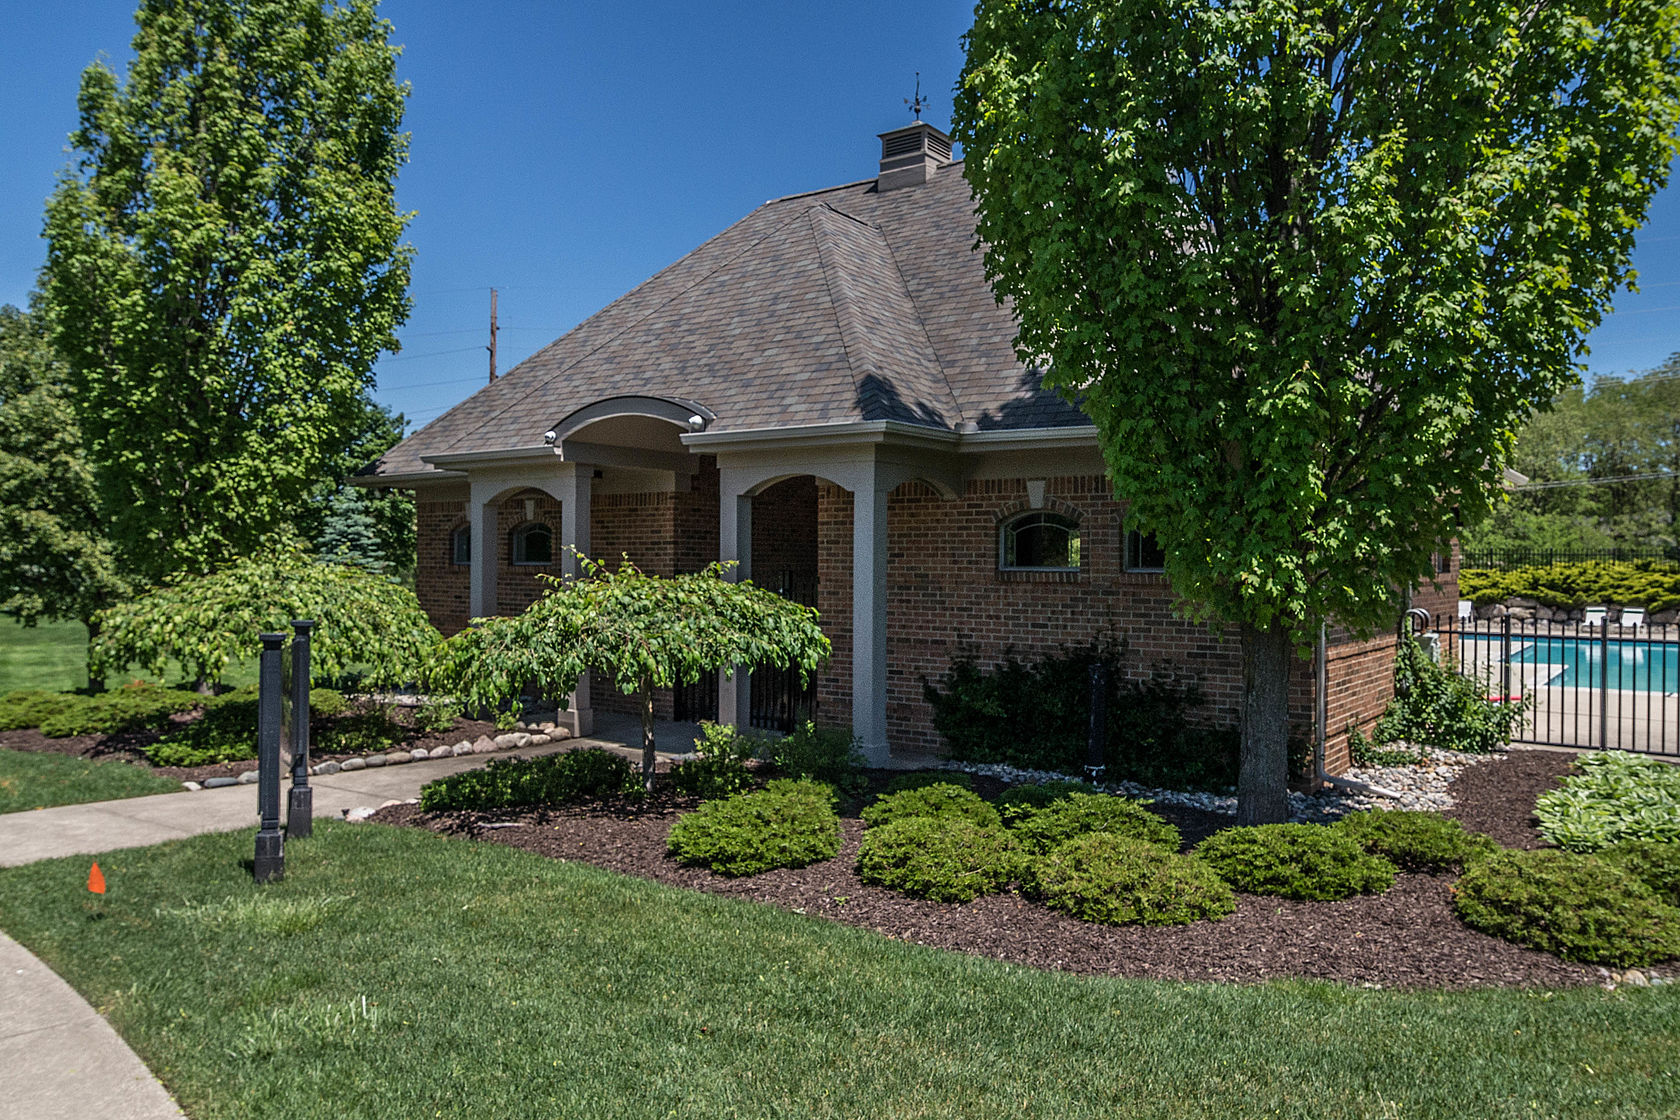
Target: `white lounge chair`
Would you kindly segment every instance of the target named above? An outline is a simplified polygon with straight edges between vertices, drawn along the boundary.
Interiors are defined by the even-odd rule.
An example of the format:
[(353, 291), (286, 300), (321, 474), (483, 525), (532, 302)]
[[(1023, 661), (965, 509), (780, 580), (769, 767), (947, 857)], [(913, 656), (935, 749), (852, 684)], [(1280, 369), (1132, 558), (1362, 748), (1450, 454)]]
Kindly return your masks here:
[(1472, 621), (1474, 617), (1474, 606), (1473, 601), (1461, 599), (1458, 602), (1458, 609), (1457, 616), (1460, 621)]
[(1645, 624), (1645, 608), (1625, 608), (1621, 612), (1620, 623), (1623, 627), (1636, 628)]
[(1588, 627), (1604, 626), (1608, 609), (1602, 606), (1586, 607), (1584, 625)]

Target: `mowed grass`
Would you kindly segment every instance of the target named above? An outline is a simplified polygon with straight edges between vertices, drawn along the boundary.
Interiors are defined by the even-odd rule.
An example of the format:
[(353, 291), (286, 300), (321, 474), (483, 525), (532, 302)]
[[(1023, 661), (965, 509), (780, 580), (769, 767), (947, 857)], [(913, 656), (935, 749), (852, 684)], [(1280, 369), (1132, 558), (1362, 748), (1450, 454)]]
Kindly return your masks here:
[(1250, 987), (1119, 981), (1040, 972), (903, 943), (758, 904), (694, 894), (510, 849), (382, 826), (318, 822), (315, 839), (289, 844), (286, 881), (261, 889), (249, 881), (250, 830), (100, 856), (110, 893), (88, 895), (86, 857), (0, 871), (0, 926), (42, 957), (108, 1016), (195, 1118), (616, 1117), (1406, 1117), (1658, 1117), (1680, 1113), (1680, 996), (1673, 989), (1408, 993), (1303, 982)]
[(0, 749), (0, 813), (4, 813), (177, 791), (181, 789), (180, 782), (154, 773), (138, 765), (114, 760), (96, 760), (53, 754)]
[[(20, 689), (77, 690), (86, 687), (87, 628), (81, 622), (43, 622), (34, 627), (24, 627), (11, 617), (0, 616), (0, 694)], [(183, 680), (185, 672), (178, 663), (170, 661), (161, 681), (149, 673), (134, 671), (110, 674), (106, 680), (107, 687), (116, 687), (138, 679), (152, 680), (156, 683)], [(256, 660), (230, 664), (224, 678), (225, 683), (237, 687), (256, 683)]]

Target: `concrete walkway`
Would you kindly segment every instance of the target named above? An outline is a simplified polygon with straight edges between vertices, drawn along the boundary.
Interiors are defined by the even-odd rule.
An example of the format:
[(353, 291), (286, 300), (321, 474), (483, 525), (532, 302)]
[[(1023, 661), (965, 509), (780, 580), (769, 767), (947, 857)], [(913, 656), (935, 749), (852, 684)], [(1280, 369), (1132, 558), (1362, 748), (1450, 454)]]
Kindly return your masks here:
[(57, 975), (14, 941), (0, 932), (0, 1077), (0, 1120), (165, 1120), (183, 1115), (165, 1089), (107, 1022)]

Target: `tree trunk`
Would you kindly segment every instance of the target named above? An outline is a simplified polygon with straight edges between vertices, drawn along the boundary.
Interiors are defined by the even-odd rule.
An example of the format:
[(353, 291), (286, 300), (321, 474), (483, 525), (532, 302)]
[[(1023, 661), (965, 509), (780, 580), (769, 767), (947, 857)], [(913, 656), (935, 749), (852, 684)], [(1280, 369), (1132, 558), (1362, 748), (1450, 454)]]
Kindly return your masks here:
[(87, 630), (88, 638), (85, 656), (85, 663), (87, 671), (87, 686), (89, 694), (96, 694), (104, 691), (104, 683), (103, 678), (95, 679), (92, 672), (92, 652), (94, 644), (100, 633), (101, 628), (91, 613), (90, 616), (82, 620)]
[(653, 792), (656, 756), (655, 751), (653, 701), (651, 679), (644, 677), (640, 685), (641, 710), (643, 738), (643, 751), (642, 768), (645, 791)]
[(1285, 822), (1288, 818), (1288, 684), (1293, 651), (1287, 629), (1276, 623), (1265, 630), (1246, 623), (1241, 628), (1243, 683), (1237, 825), (1249, 825)]

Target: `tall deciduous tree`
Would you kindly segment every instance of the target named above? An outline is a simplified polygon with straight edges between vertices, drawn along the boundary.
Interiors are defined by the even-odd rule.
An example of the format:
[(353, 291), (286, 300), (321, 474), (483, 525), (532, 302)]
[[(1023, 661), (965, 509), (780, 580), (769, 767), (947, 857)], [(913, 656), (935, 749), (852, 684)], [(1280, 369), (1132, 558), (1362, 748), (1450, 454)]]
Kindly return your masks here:
[(0, 610), (31, 626), (43, 619), (81, 620), (97, 635), (97, 613), (127, 591), (98, 513), (93, 481), (65, 384), (65, 371), (39, 308), (25, 312), (9, 305), (0, 306)]
[(830, 654), (830, 643), (817, 624), (816, 611), (749, 583), (730, 583), (717, 563), (699, 572), (667, 578), (644, 574), (626, 559), (617, 570), (581, 558), (586, 579), (550, 580), (551, 587), (519, 616), (481, 619), (443, 643), (428, 675), (431, 688), (455, 694), (468, 708), (499, 706), (533, 689), (537, 694), (561, 695), (572, 691), (585, 671), (596, 673), (626, 696), (637, 696), (643, 721), (643, 779), (651, 791), (654, 771), (653, 690), (697, 682), (701, 675), (735, 666), (796, 666), (804, 679)]
[(980, 0), (955, 103), (993, 284), (1018, 310), (1022, 358), (1048, 365), (1048, 382), (1076, 396), (1098, 427), (1114, 482), (1135, 523), (1162, 541), (1174, 586), (1198, 614), (1239, 625), (1244, 673), (1240, 822), (1280, 820), (1286, 813), (1287, 684), (1292, 660), (1329, 617), (1367, 631), (1394, 622), (1398, 591), (1428, 577), (1431, 552), (1489, 509), (1520, 418), (1574, 380), (1581, 339), (1629, 276), (1629, 253), (1653, 192), (1666, 182), (1680, 97), (1680, 11), (1662, 0), (1493, 0), (1449, 5), (1427, 0), (1164, 0)]
[(47, 205), (45, 287), (95, 478), (102, 516), (126, 568), (152, 581), (176, 571), (204, 571), (274, 539), (363, 422), (372, 365), (406, 315), (409, 250), (399, 242), (406, 219), (394, 206), (393, 182), (408, 145), (400, 125), (407, 88), (395, 80), (396, 53), (373, 0), (142, 0), (127, 79), (96, 63), (83, 73), (74, 163)]

